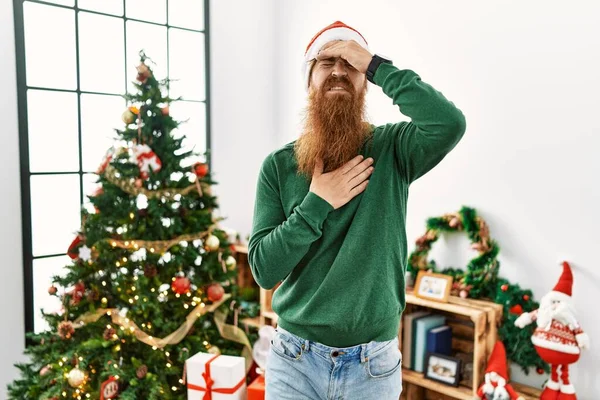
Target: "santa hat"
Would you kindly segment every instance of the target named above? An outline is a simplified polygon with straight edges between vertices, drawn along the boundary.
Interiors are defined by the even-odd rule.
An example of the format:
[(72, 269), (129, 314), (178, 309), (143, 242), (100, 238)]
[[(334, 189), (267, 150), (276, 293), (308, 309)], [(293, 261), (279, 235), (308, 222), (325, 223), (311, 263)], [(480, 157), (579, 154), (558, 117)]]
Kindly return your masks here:
[(501, 377), (506, 381), (508, 381), (508, 372), (506, 358), (506, 351), (504, 346), (501, 341), (496, 341), (494, 348), (488, 362), (486, 370), (486, 374), (494, 372)]
[(557, 283), (553, 289), (549, 294), (551, 298), (561, 301), (570, 301), (572, 295), (573, 277), (572, 272), (570, 266), (568, 262), (564, 261), (562, 264), (563, 268), (563, 271)]
[(351, 40), (355, 41), (364, 48), (368, 50), (368, 44), (362, 35), (355, 29), (347, 25), (340, 21), (336, 21), (323, 29), (314, 36), (306, 48), (303, 66), (303, 72), (305, 80), (305, 87), (308, 91), (309, 84), (310, 66), (311, 61), (315, 59), (322, 47), (329, 42), (337, 40), (341, 40), (346, 41)]

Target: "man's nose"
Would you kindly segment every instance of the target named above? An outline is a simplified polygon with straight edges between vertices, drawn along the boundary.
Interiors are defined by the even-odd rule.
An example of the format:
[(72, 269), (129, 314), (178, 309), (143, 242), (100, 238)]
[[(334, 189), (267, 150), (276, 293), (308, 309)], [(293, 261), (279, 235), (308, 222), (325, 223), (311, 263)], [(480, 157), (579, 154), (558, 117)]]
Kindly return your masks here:
[(335, 63), (332, 70), (332, 75), (335, 77), (347, 76), (347, 70), (345, 61), (341, 58), (338, 58)]

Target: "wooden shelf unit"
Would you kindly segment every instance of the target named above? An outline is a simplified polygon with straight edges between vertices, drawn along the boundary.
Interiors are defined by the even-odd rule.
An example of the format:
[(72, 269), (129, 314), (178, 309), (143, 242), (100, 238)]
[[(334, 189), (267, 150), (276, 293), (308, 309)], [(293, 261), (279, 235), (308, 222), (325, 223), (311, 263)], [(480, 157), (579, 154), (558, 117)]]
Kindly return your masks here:
[[(470, 382), (461, 381), (459, 387), (453, 387), (425, 378), (424, 374), (403, 368), (403, 380), (405, 384), (405, 392), (408, 400), (435, 399), (472, 399), (483, 381), (487, 363), (498, 337), (497, 328), (502, 319), (503, 306), (493, 302), (450, 296), (447, 303), (438, 302), (417, 297), (411, 292), (406, 292), (406, 306), (405, 314), (424, 308), (440, 314), (446, 315), (453, 332), (452, 347), (469, 353), (472, 348), (473, 356), (473, 375)], [(540, 390), (524, 385), (510, 383), (527, 400), (539, 399)], [(402, 347), (402, 326), (399, 335), (399, 343)], [(438, 393), (432, 397), (428, 391), (432, 391)], [(472, 326), (459, 323), (469, 321)]]

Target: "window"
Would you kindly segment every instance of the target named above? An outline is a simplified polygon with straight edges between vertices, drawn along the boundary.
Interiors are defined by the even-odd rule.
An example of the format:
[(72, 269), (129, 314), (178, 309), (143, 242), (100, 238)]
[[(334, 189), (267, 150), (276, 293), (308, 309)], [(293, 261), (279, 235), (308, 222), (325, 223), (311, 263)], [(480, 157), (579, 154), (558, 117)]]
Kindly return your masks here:
[(209, 0), (16, 0), (15, 13), (23, 224), (26, 330), (39, 332), (47, 328), (40, 310), (50, 313), (59, 310), (61, 305), (47, 293), (53, 275), (61, 274), (64, 266), (70, 263), (66, 251), (80, 225), (80, 209), (93, 189), (96, 178), (94, 174), (105, 153), (113, 144), (114, 128), (124, 128), (120, 117), (127, 105), (121, 95), (132, 90), (141, 49), (152, 59), (155, 77), (174, 79), (169, 93), (172, 98), (181, 96), (183, 100), (170, 106), (173, 118), (189, 121), (178, 128), (198, 153), (210, 150), (209, 85)]

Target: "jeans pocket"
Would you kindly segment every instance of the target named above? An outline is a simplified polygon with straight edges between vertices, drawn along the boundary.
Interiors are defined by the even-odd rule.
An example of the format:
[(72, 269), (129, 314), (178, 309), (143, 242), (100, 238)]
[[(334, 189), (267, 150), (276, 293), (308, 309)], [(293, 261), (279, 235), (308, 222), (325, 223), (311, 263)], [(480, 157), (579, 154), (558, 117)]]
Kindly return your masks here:
[(273, 338), (271, 342), (271, 348), (274, 353), (280, 357), (290, 361), (296, 361), (300, 359), (302, 355), (303, 351), (302, 347), (286, 336), (280, 332), (277, 332)]
[(375, 378), (383, 378), (391, 375), (395, 373), (400, 369), (402, 362), (402, 356), (395, 340), (392, 340), (390, 344), (380, 351), (376, 353), (373, 357), (368, 357), (366, 368), (370, 377)]

